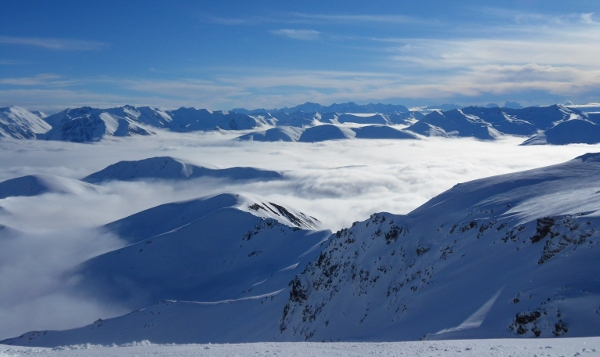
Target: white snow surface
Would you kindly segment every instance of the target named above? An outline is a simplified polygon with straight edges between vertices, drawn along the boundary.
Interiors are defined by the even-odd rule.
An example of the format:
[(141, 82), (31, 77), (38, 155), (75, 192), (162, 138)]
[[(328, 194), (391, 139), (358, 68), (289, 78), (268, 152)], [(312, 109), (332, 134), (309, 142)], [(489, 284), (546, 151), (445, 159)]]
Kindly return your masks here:
[(61, 346), (54, 348), (32, 348), (0, 345), (0, 357), (33, 356), (47, 357), (76, 356), (88, 357), (105, 356), (123, 357), (136, 356), (205, 356), (210, 357), (259, 356), (282, 356), (297, 357), (320, 356), (324, 357), (347, 356), (351, 357), (376, 356), (388, 356), (427, 357), (431, 356), (462, 357), (497, 357), (501, 356), (532, 357), (600, 356), (600, 337), (590, 337), (586, 338), (540, 339), (501, 339), (438, 341), (362, 343), (355, 342), (321, 343), (314, 342), (280, 343), (267, 342), (263, 343), (228, 344), (156, 344), (146, 341), (107, 346), (90, 344)]
[(26, 139), (32, 139), (36, 137), (36, 135), (42, 134), (51, 129), (51, 126), (45, 122), (42, 118), (30, 112), (23, 108), (12, 106), (13, 107), (0, 108), (0, 137), (8, 137)]

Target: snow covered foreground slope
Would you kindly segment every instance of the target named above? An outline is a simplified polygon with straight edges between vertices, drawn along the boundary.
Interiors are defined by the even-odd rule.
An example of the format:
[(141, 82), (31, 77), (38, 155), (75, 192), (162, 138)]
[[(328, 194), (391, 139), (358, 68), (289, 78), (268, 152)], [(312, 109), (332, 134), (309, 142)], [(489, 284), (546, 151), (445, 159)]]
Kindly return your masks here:
[(600, 281), (598, 277), (600, 256), (600, 154), (588, 154), (561, 165), (484, 179), (458, 185), (405, 216), (383, 213), (374, 215), (368, 220), (336, 233), (317, 260), (292, 281), (290, 296), (284, 310), (278, 338), (286, 340), (407, 340), (423, 338), (504, 338), (519, 336), (592, 336), (600, 334)]
[[(600, 259), (600, 154), (588, 154), (560, 165), (473, 181), (458, 185), (405, 216), (381, 213), (334, 234), (302, 273), (292, 277), (283, 291), (266, 289), (211, 303), (205, 303), (166, 300), (118, 318), (97, 321), (91, 325), (74, 330), (33, 332), (1, 342), (7, 344), (49, 346), (83, 343), (122, 343), (147, 339), (156, 343), (355, 340), (363, 341), (474, 338), (551, 337), (600, 336), (600, 282), (598, 266)], [(169, 241), (160, 236), (122, 249), (129, 257), (123, 261), (138, 264), (138, 260), (156, 240)], [(110, 252), (103, 268), (119, 262), (115, 252)], [(167, 264), (159, 264), (158, 254), (151, 267), (169, 268)], [(166, 244), (155, 253), (170, 251)]]

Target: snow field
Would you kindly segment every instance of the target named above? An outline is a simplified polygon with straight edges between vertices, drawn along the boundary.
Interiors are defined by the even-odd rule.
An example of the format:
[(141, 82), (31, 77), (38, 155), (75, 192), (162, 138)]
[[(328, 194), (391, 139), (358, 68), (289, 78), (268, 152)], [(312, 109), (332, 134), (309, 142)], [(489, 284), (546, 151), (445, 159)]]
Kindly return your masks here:
[(178, 356), (182, 357), (193, 356), (227, 357), (242, 356), (274, 356), (297, 357), (319, 356), (323, 357), (346, 356), (350, 357), (375, 356), (399, 356), (424, 357), (428, 356), (467, 357), (541, 357), (580, 356), (585, 357), (600, 356), (600, 337), (588, 338), (541, 339), (471, 340), (400, 342), (368, 343), (354, 342), (332, 343), (260, 343), (238, 344), (191, 344), (181, 345), (153, 344), (145, 341), (117, 346), (85, 345), (77, 345), (52, 348), (26, 348), (0, 345), (0, 357), (33, 356), (47, 357), (76, 356), (86, 357), (107, 356), (121, 357), (136, 356)]

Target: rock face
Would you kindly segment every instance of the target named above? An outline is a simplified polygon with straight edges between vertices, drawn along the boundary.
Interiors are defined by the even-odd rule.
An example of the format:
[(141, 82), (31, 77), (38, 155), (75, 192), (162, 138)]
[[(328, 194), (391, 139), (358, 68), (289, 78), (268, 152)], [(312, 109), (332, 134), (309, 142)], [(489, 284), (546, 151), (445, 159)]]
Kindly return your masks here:
[(154, 157), (136, 161), (121, 161), (83, 178), (82, 181), (93, 183), (98, 183), (106, 181), (125, 181), (161, 179), (166, 180), (186, 180), (204, 177), (208, 177), (232, 180), (264, 180), (283, 179), (282, 174), (278, 172), (248, 167), (236, 167), (224, 169), (210, 168), (195, 165), (180, 159), (169, 157)]
[(21, 139), (33, 139), (51, 129), (51, 126), (44, 121), (41, 117), (20, 107), (12, 106), (13, 107), (0, 108), (0, 137), (9, 137)]
[[(136, 308), (150, 300), (156, 304), (114, 319), (102, 320), (74, 330), (31, 332), (1, 343), (40, 346), (80, 343), (121, 343), (144, 339), (160, 342), (338, 341), (382, 341), (451, 338), (575, 337), (600, 335), (600, 286), (597, 267), (600, 255), (600, 154), (587, 154), (563, 164), (459, 184), (406, 215), (378, 213), (326, 238), (325, 234), (300, 228), (312, 218), (263, 199), (224, 195), (201, 201), (162, 206), (104, 227), (127, 240), (130, 246), (90, 259), (73, 272), (81, 292)], [(147, 228), (135, 229), (142, 222), (152, 222)]]

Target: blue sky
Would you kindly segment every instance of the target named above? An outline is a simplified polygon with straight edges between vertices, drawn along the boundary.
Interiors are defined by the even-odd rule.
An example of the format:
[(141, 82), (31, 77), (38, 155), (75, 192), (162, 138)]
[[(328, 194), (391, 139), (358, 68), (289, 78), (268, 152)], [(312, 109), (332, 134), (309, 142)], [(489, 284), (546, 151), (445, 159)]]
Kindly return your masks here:
[(54, 110), (85, 105), (105, 107), (127, 104), (173, 108), (185, 106), (213, 109), (251, 108), (292, 106), (309, 101), (325, 104), (353, 101), (360, 103), (379, 102), (412, 106), (443, 103), (480, 104), (518, 101), (525, 105), (548, 104), (570, 100), (576, 103), (600, 101), (600, 2), (596, 0), (562, 1), (547, 0), (469, 1), (267, 1), (44, 1), (0, 0), (0, 106), (17, 105), (32, 109)]

